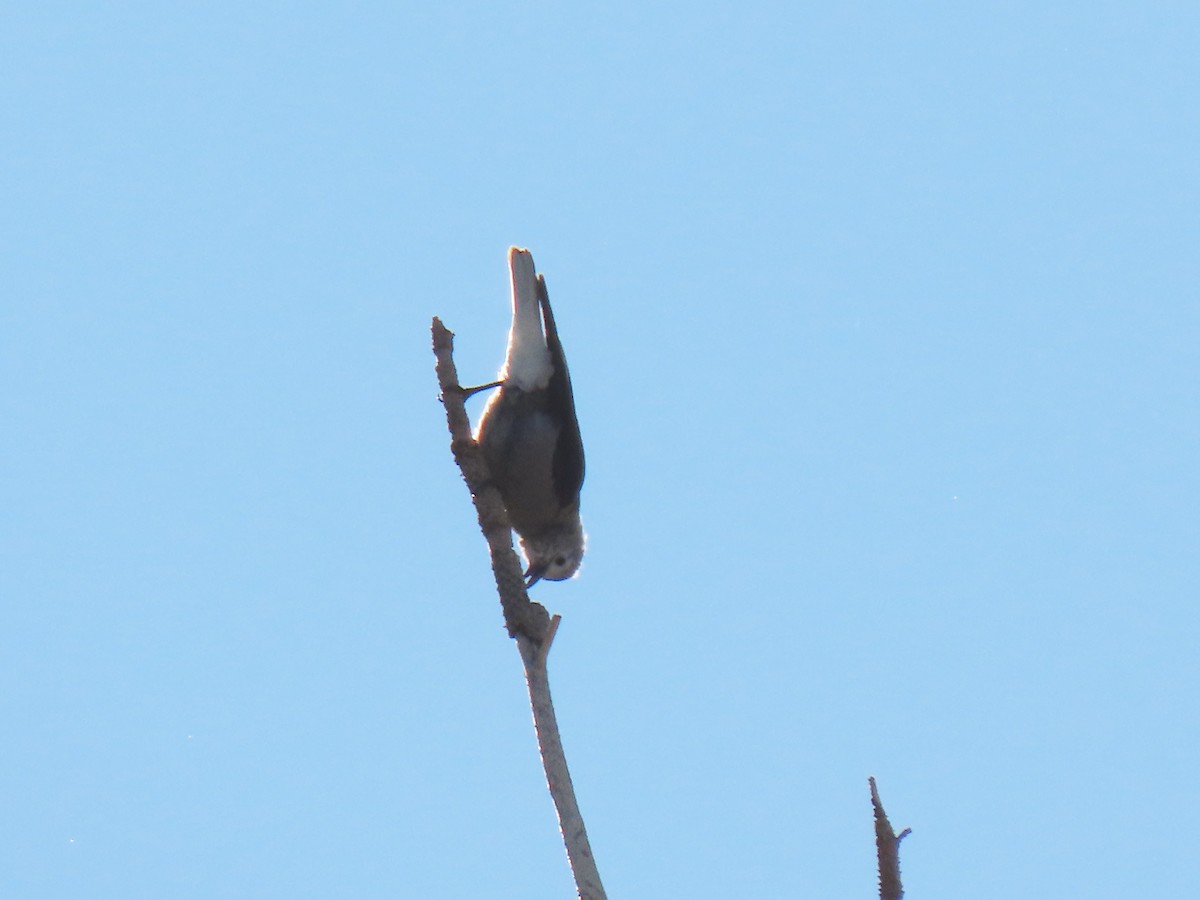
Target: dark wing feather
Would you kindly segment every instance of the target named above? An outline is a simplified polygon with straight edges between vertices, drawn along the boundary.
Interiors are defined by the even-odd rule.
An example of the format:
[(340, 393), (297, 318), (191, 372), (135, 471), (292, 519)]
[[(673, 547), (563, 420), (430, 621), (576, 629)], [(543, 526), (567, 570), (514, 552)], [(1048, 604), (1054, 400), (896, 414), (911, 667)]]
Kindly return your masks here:
[(553, 370), (547, 390), (552, 408), (561, 413), (562, 420), (553, 460), (553, 474), (555, 490), (561, 505), (568, 506), (576, 503), (584, 479), (585, 465), (583, 446), (576, 414), (570, 377), (549, 300), (544, 277), (540, 274), (537, 281), (538, 293)]

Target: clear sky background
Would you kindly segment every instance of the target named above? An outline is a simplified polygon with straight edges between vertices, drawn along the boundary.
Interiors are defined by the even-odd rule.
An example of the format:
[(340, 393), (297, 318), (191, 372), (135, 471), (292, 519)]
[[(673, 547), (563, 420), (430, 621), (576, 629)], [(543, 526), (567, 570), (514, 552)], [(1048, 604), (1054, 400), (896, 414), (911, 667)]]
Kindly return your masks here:
[(463, 380), (487, 381), (501, 365), (508, 321), (507, 246), (529, 246), (547, 277), (570, 360), (589, 465), (582, 506), (591, 544), (579, 579), (534, 590), (563, 620), (550, 665), (565, 742), (600, 868), (613, 898), (871, 898), (876, 889), (867, 775), (876, 775), (894, 824), (915, 829), (901, 855), (910, 898), (1184, 897), (1195, 892), (1200, 614), (1197, 610), (1200, 413), (1200, 9), (1193, 2), (819, 3), (50, 3), (6, 4), (0, 23), (0, 455), (0, 893), (13, 898), (565, 898), (573, 891), (536, 752), (518, 654), (504, 633), (482, 539), (449, 450), (427, 331), (435, 313), (455, 332)]

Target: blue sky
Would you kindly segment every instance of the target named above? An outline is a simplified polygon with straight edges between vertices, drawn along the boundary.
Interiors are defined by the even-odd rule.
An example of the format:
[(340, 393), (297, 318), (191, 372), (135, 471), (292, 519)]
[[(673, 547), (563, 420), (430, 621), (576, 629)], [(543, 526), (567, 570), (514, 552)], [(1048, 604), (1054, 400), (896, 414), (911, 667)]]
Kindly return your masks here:
[(534, 745), (517, 652), (504, 635), (482, 540), (450, 454), (428, 346), (431, 315), (454, 329), (463, 380), (486, 381), (502, 363), (508, 313), (506, 248), (527, 245), (547, 278), (571, 366), (589, 463), (582, 506), (590, 549), (579, 579), (534, 590), (564, 620), (550, 662), (564, 738), (601, 872), (613, 897), (870, 897), (875, 881), (867, 775), (875, 775), (894, 824), (913, 826), (901, 856), (910, 897), (1183, 897), (1200, 877), (1190, 826), (1200, 754), (1198, 570), (1200, 127), (1200, 12), (1190, 3), (775, 4), (11, 4), (1, 25), (0, 306), (0, 719), (0, 869), (9, 894), (25, 898), (566, 897), (572, 890)]

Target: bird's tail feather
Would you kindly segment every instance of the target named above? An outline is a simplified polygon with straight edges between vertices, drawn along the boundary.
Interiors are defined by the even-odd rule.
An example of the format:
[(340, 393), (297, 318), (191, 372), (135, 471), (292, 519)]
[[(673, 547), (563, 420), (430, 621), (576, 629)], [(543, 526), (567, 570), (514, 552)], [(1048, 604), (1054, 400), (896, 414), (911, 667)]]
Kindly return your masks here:
[(512, 285), (513, 318), (503, 375), (504, 379), (527, 391), (545, 388), (552, 373), (552, 364), (546, 341), (538, 296), (536, 271), (532, 255), (528, 250), (512, 247), (509, 251), (509, 263)]

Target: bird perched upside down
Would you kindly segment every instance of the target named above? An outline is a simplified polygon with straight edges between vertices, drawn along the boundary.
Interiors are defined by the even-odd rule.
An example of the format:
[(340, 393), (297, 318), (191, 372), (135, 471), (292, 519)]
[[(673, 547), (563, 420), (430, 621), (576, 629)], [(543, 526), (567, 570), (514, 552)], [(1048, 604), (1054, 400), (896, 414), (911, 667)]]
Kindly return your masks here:
[(567, 367), (543, 276), (537, 274), (530, 251), (512, 247), (509, 252), (513, 313), (505, 363), (496, 384), (501, 389), (490, 399), (475, 434), (528, 561), (527, 587), (542, 579), (567, 580), (578, 570), (584, 553), (585, 539), (579, 512), (581, 488), (585, 472), (584, 454)]

